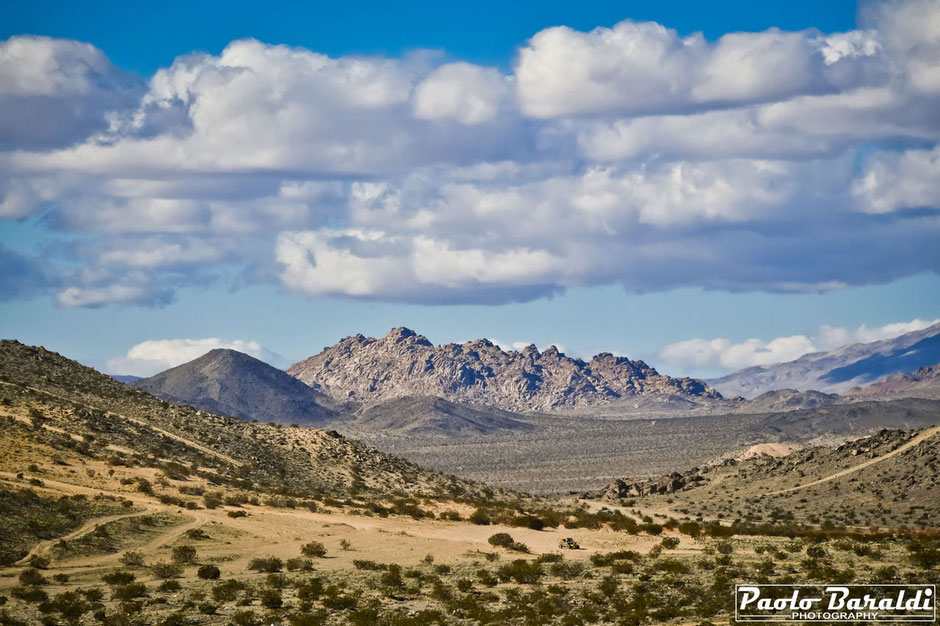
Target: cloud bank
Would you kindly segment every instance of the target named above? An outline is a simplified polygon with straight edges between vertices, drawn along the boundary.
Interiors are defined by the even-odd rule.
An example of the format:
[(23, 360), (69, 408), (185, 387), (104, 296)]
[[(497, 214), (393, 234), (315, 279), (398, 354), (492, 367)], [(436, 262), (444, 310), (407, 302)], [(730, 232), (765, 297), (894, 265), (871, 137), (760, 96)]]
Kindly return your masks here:
[[(59, 252), (54, 258), (4, 260), (33, 268), (61, 307), (166, 304), (183, 286), (269, 282), (300, 294), (440, 304), (525, 301), (581, 286), (616, 284), (637, 292), (692, 286), (731, 291), (820, 292), (940, 270), (940, 4), (923, 0), (863, 4), (858, 29), (842, 33), (770, 31), (726, 34), (714, 42), (654, 23), (627, 21), (585, 32), (562, 26), (543, 30), (522, 43), (510, 73), (422, 52), (395, 58), (326, 56), (310, 50), (249, 40), (232, 41), (219, 55), (182, 55), (144, 81), (123, 72), (88, 43), (24, 35), (0, 42), (0, 219), (41, 218)], [(799, 348), (784, 342), (757, 349), (782, 354)]]
[(754, 338), (737, 343), (725, 338), (704, 339), (700, 338), (691, 339), (667, 345), (659, 353), (665, 362), (682, 367), (689, 371), (736, 371), (747, 367), (791, 361), (808, 353), (829, 351), (844, 345), (856, 343), (866, 343), (895, 337), (940, 323), (940, 319), (927, 320), (915, 319), (908, 322), (893, 323), (878, 327), (861, 326), (853, 330), (834, 326), (822, 325), (813, 336), (799, 335), (780, 337), (769, 340)]

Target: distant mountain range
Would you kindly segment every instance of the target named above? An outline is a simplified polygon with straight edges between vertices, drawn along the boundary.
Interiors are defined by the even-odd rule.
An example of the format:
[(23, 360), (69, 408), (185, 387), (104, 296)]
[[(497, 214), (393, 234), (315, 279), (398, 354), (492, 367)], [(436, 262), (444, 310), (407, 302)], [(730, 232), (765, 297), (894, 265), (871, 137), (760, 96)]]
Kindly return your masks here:
[(787, 389), (803, 391), (814, 390), (829, 393), (841, 393), (858, 386), (868, 385), (886, 376), (899, 372), (911, 373), (919, 368), (940, 364), (940, 322), (927, 328), (889, 339), (868, 343), (847, 345), (831, 351), (807, 354), (789, 362), (747, 368), (726, 376), (706, 381), (710, 385), (726, 396), (742, 395), (746, 398), (752, 398), (769, 391)]
[(131, 381), (131, 385), (171, 402), (185, 403), (200, 409), (224, 415), (270, 422), (319, 426), (334, 422), (341, 418), (341, 414), (331, 407), (332, 400), (282, 371), (246, 354), (231, 349), (214, 349), (201, 357), (148, 378)]
[(866, 387), (856, 387), (845, 392), (842, 397), (850, 401), (879, 400), (884, 400), (913, 397), (931, 399), (940, 399), (940, 365), (920, 368), (913, 373), (899, 372), (888, 376), (873, 384)]
[(292, 365), (286, 372), (337, 401), (372, 404), (397, 398), (419, 396), (438, 397), (455, 402), (496, 407), (507, 411), (526, 412), (582, 407), (615, 402), (627, 398), (671, 397), (678, 396), (695, 400), (721, 398), (720, 394), (700, 381), (689, 378), (674, 378), (660, 374), (646, 363), (607, 353), (598, 354), (589, 361), (568, 357), (553, 346), (541, 353), (533, 344), (521, 351), (505, 351), (489, 340), (479, 339), (459, 344), (433, 345), (427, 338), (401, 326), (379, 339), (358, 335), (346, 338), (316, 355)]

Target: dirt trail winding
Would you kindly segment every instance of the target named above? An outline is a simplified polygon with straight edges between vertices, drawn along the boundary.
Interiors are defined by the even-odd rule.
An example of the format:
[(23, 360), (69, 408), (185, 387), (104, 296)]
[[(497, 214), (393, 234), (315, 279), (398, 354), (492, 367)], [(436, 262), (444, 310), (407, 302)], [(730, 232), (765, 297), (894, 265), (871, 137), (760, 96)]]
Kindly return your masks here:
[(844, 476), (882, 462), (915, 446), (932, 437), (940, 433), (940, 426), (935, 426), (925, 430), (906, 443), (891, 451), (883, 455), (874, 458), (806, 484), (770, 492), (765, 495), (778, 495), (797, 491), (835, 480)]

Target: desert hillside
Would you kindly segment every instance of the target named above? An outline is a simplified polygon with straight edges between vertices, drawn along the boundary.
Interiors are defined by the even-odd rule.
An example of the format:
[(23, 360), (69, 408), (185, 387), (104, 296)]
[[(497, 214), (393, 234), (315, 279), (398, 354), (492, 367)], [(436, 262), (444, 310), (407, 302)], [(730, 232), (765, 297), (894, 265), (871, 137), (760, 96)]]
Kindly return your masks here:
[(600, 493), (607, 498), (642, 498), (645, 507), (662, 508), (707, 519), (741, 523), (765, 523), (792, 522), (830, 527), (842, 526), (933, 529), (940, 526), (940, 509), (928, 503), (940, 502), (940, 425), (918, 430), (882, 430), (873, 436), (852, 440), (835, 447), (810, 446), (802, 448), (777, 444), (756, 445), (738, 455), (730, 454), (688, 471), (640, 481), (615, 481)]
[[(787, 497), (800, 512), (801, 496), (848, 494), (856, 476), (875, 486), (884, 477), (892, 487), (879, 495), (900, 504), (878, 507), (886, 528), (914, 515), (917, 528), (936, 525), (928, 504), (936, 494), (936, 429), (914, 433), (888, 432), (829, 451), (796, 451), (798, 462), (761, 459), (714, 465), (695, 489), (602, 499), (534, 498), (425, 470), (328, 431), (281, 426), (216, 415), (163, 401), (44, 349), (4, 341), (0, 353), (0, 624), (192, 625), (197, 624), (538, 624), (617, 623), (686, 623), (728, 619), (730, 586), (739, 578), (786, 582), (797, 572), (807, 580), (876, 581), (925, 581), (937, 547), (919, 530), (894, 529), (875, 535), (853, 529), (861, 514), (840, 504), (816, 519), (816, 504), (805, 507), (807, 515), (782, 516), (760, 498)], [(407, 402), (393, 414), (376, 413), (375, 420), (395, 420), (410, 408)], [(453, 410), (470, 425), (480, 416)]]

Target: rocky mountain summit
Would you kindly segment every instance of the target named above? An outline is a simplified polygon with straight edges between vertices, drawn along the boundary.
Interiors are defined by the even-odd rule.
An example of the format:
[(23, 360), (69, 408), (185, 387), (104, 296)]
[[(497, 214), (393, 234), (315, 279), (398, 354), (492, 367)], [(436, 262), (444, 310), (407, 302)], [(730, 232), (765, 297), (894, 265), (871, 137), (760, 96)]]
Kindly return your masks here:
[(373, 403), (401, 397), (418, 396), (440, 397), (456, 402), (487, 405), (518, 412), (538, 411), (606, 404), (623, 398), (665, 395), (707, 399), (721, 398), (720, 394), (700, 381), (689, 378), (674, 378), (660, 374), (646, 363), (607, 353), (598, 354), (589, 361), (568, 357), (553, 346), (541, 353), (533, 344), (520, 351), (506, 351), (487, 339), (435, 346), (425, 337), (400, 326), (378, 339), (359, 334), (344, 339), (314, 356), (292, 365), (286, 372), (337, 401)]

